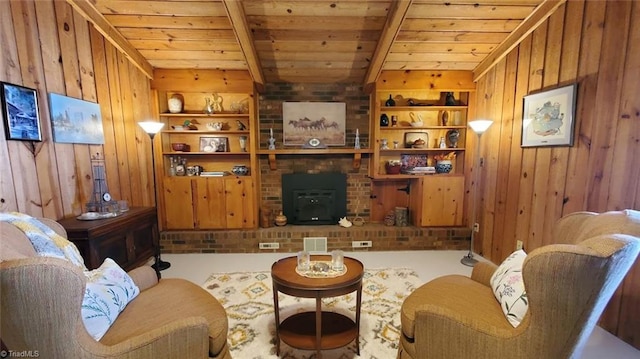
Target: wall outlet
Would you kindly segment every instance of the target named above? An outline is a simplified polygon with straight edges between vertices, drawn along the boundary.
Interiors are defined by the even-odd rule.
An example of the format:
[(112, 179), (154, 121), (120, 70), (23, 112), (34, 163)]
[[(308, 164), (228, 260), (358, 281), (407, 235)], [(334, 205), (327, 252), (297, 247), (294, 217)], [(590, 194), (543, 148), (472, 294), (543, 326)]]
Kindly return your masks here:
[(372, 247), (372, 241), (352, 241), (352, 248), (365, 248)]
[(278, 249), (280, 248), (279, 243), (275, 242), (262, 242), (264, 243), (259, 243), (259, 249)]
[(478, 223), (474, 223), (473, 230), (475, 232), (479, 232), (480, 228), (480, 224)]
[(516, 243), (516, 250), (522, 250), (523, 248), (523, 241), (521, 240), (517, 240)]

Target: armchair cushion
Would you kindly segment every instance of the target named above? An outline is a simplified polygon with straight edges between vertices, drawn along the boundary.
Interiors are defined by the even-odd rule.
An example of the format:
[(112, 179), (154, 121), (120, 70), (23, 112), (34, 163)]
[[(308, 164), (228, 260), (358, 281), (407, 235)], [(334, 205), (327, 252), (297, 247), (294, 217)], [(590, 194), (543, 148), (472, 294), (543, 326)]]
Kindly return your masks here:
[(100, 340), (101, 344), (113, 345), (163, 326), (172, 324), (177, 318), (198, 317), (204, 317), (210, 325), (208, 331), (210, 355), (219, 358), (224, 358), (220, 354), (227, 350), (227, 339), (228, 321), (224, 307), (209, 293), (193, 283), (183, 280), (182, 279), (163, 279), (156, 285), (146, 290), (126, 307), (112, 327)]
[(92, 271), (84, 272), (87, 279), (84, 296), (81, 308), (81, 313), (83, 322), (89, 334), (96, 340), (100, 340), (115, 321), (119, 314), (127, 305), (132, 300), (141, 292), (135, 284), (130, 276), (110, 258), (106, 258), (100, 267)]
[(522, 275), (523, 264), (527, 254), (522, 250), (518, 250), (505, 259), (492, 276), (490, 281), (492, 290), (502, 309), (508, 321), (513, 327), (517, 327), (525, 316), (528, 309), (528, 301)]
[(418, 288), (409, 296), (405, 299), (401, 308), (401, 320), (402, 334), (411, 339), (416, 338), (416, 326), (418, 313), (423, 312), (436, 317), (454, 315), (470, 327), (486, 329), (487, 328), (499, 328), (504, 331), (512, 328), (504, 318), (499, 304), (491, 292), (491, 288), (475, 281), (466, 276), (456, 275), (449, 275), (434, 279)]

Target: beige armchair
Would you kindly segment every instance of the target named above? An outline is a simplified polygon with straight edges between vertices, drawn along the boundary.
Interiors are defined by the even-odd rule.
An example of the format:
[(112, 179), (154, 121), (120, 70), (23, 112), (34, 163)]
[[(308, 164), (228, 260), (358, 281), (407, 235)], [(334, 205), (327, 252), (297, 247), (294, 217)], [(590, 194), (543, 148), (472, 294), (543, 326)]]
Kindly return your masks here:
[(471, 278), (455, 275), (440, 277), (418, 288), (404, 301), (401, 312), (402, 332), (397, 359), (470, 358), (572, 358), (577, 357), (609, 300), (640, 252), (640, 212), (627, 210), (600, 214), (585, 212), (575, 213), (562, 218), (555, 226), (553, 244), (531, 251), (524, 262), (522, 273), (529, 303), (528, 310), (519, 326), (515, 328), (508, 322), (488, 283), (497, 266), (483, 261), (474, 267)]
[[(227, 342), (228, 321), (225, 310), (217, 300), (202, 288), (188, 281), (179, 279), (157, 279), (155, 272), (151, 267), (143, 266), (128, 273), (140, 289), (140, 294), (129, 303), (100, 341), (94, 340), (85, 329), (81, 316), (81, 304), (83, 299), (86, 277), (79, 269), (64, 260), (37, 256), (28, 238), (18, 228), (6, 223), (0, 223), (0, 292), (1, 314), (0, 337), (8, 349), (15, 351), (37, 351), (41, 358), (211, 358), (231, 359)], [(60, 234), (66, 237), (65, 231), (57, 222), (43, 219), (46, 224)]]

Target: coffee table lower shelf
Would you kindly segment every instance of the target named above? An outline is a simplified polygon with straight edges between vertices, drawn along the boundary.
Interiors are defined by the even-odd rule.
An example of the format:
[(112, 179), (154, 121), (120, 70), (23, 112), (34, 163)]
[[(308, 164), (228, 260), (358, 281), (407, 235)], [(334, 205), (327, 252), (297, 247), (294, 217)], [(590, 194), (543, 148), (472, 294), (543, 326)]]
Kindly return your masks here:
[(316, 323), (316, 312), (306, 312), (293, 315), (284, 320), (280, 325), (278, 334), (281, 340), (290, 346), (294, 348), (306, 350), (322, 350), (339, 348), (345, 346), (357, 338), (358, 332), (356, 324), (353, 320), (341, 314), (323, 311), (321, 319), (321, 335), (320, 348), (317, 348)]

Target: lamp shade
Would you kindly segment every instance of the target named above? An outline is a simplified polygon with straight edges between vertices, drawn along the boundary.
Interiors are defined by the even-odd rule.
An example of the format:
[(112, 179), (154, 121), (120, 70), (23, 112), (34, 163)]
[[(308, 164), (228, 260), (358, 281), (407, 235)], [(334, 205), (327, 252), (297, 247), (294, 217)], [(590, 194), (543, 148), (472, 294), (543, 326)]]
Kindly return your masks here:
[(493, 122), (494, 121), (488, 120), (473, 120), (475, 121), (470, 121), (468, 124), (471, 129), (477, 134), (482, 134), (490, 127)]
[(145, 132), (151, 135), (155, 135), (156, 134), (161, 130), (165, 123), (153, 121), (144, 121), (142, 122), (138, 122), (139, 126), (141, 126)]

